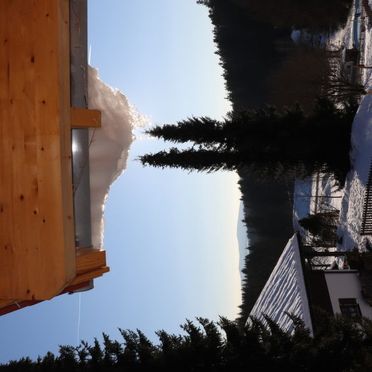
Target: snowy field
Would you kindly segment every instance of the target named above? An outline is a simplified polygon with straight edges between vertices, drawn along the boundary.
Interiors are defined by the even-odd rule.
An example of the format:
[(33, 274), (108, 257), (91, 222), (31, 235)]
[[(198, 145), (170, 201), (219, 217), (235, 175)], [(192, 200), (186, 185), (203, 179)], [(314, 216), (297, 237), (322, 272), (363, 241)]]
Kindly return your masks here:
[(350, 250), (357, 248), (362, 251), (365, 249), (365, 245), (367, 241), (367, 237), (360, 236), (361, 225), (362, 223), (363, 203), (366, 190), (366, 186), (368, 178), (368, 174), (372, 158), (372, 95), (368, 95), (363, 98), (357, 114), (353, 123), (352, 138), (352, 150), (351, 154), (352, 168), (348, 174), (345, 186), (340, 215), (340, 222), (339, 235), (343, 237), (341, 246), (341, 250)]
[[(363, 204), (370, 165), (372, 160), (372, 94), (367, 94), (362, 100), (352, 126), (351, 147), (351, 163), (352, 167), (347, 177), (344, 189), (338, 190), (333, 179), (324, 175), (315, 175), (310, 179), (296, 182), (294, 194), (294, 207), (293, 222), (295, 230), (303, 234), (304, 232), (298, 224), (298, 220), (310, 214), (334, 208), (340, 210), (340, 225), (337, 233), (342, 239), (338, 247), (339, 250), (352, 250), (356, 248), (361, 251), (365, 250), (366, 241), (372, 237), (359, 236), (362, 222)], [(372, 22), (368, 18), (363, 8), (354, 10), (345, 28), (336, 33), (331, 39), (330, 44), (335, 47), (341, 47), (350, 48), (356, 45), (360, 47), (361, 79), (367, 90), (372, 89), (372, 67), (372, 40)], [(359, 13), (361, 11), (360, 17), (355, 17), (355, 13)], [(372, 0), (368, 1), (372, 9)]]

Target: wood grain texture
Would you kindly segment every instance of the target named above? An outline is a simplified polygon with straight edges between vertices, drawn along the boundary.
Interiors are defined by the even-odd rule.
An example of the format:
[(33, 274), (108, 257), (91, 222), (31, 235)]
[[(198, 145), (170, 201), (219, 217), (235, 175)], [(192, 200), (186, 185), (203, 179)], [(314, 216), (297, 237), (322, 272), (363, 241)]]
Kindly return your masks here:
[(76, 108), (72, 107), (71, 110), (71, 127), (76, 129), (87, 128), (101, 128), (101, 112), (98, 110), (80, 108)]
[(97, 278), (110, 271), (109, 267), (105, 266), (94, 270), (82, 273), (76, 276), (69, 284), (69, 286), (72, 286), (77, 285), (81, 283), (87, 282), (96, 278)]
[(88, 248), (77, 248), (76, 265), (76, 269), (77, 275), (97, 269), (101, 268), (106, 266), (106, 253), (104, 250)]
[(18, 302), (14, 300), (10, 300), (8, 299), (6, 300), (0, 299), (0, 309), (6, 307), (15, 303), (16, 303)]
[(61, 292), (76, 274), (72, 193), (69, 60), (69, 0), (0, 0), (0, 212), (0, 298), (5, 299), (39, 300), (48, 299)]

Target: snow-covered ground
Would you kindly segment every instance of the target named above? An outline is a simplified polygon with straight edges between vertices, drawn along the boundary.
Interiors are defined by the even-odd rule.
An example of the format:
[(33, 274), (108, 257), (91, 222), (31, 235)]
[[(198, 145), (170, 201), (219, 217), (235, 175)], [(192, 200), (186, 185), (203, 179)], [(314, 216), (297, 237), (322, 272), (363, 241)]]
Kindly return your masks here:
[(310, 214), (314, 214), (320, 212), (336, 210), (340, 210), (342, 198), (344, 193), (342, 189), (340, 189), (332, 176), (325, 174), (318, 174), (303, 180), (296, 180), (294, 191), (293, 222), (294, 230), (299, 232), (304, 236), (304, 231), (298, 221), (306, 217)]
[[(337, 233), (343, 239), (337, 248), (341, 250), (351, 250), (355, 248), (363, 251), (368, 237), (360, 237), (365, 190), (370, 166), (372, 159), (372, 95), (367, 94), (362, 100), (352, 126), (351, 145), (351, 163), (352, 167), (347, 177), (344, 189), (338, 190), (332, 178), (326, 175), (314, 176), (306, 180), (296, 182), (294, 196), (294, 215), (293, 222), (295, 230), (304, 233), (299, 225), (298, 220), (316, 212), (324, 211), (329, 206), (340, 210), (340, 226)], [(364, 67), (360, 68), (362, 84), (368, 89), (372, 86), (372, 69), (367, 67), (372, 67), (372, 26), (362, 6), (360, 17), (356, 17), (354, 11), (344, 29), (336, 33), (330, 40), (330, 45), (338, 47), (352, 48), (356, 44), (355, 35), (359, 35), (360, 61)], [(372, 9), (372, 0), (368, 1)]]
[(339, 234), (343, 239), (341, 246), (341, 250), (350, 250), (357, 248), (364, 251), (367, 237), (360, 236), (360, 232), (362, 221), (363, 205), (368, 177), (368, 174), (372, 159), (372, 95), (366, 95), (363, 99), (359, 108), (353, 124), (351, 143), (352, 143), (352, 150), (351, 154), (352, 168), (348, 174), (345, 186), (341, 209)]

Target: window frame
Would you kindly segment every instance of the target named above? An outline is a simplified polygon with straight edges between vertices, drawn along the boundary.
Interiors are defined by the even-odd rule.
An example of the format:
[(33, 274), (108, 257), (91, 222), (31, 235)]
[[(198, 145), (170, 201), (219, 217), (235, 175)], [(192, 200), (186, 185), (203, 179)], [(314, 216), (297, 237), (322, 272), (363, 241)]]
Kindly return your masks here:
[(358, 319), (362, 317), (362, 315), (360, 307), (358, 302), (356, 298), (339, 298), (338, 301), (340, 309), (342, 316), (352, 319)]

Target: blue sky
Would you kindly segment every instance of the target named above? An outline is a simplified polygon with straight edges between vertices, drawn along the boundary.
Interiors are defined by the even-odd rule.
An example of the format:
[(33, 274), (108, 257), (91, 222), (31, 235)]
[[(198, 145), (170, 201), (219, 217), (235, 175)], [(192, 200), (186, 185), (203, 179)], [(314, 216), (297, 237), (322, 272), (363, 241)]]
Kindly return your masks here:
[[(154, 341), (154, 331), (162, 329), (172, 332), (180, 332), (179, 325), (187, 318), (191, 319), (200, 316), (216, 319), (220, 315), (235, 318), (240, 302), (240, 285), (238, 247), (236, 235), (240, 194), (237, 187), (237, 176), (232, 173), (202, 174), (142, 167), (135, 159), (141, 154), (161, 149), (165, 144), (139, 136), (132, 146), (127, 169), (112, 187), (105, 210), (105, 247), (111, 272), (95, 281), (95, 289), (80, 295), (63, 296), (0, 318), (0, 361), (27, 355), (34, 357), (49, 350), (56, 351), (59, 344), (75, 344), (80, 339), (91, 341), (103, 331), (119, 338), (117, 327), (142, 330)], [(213, 42), (212, 31), (206, 8), (196, 4), (196, 0), (89, 0), (89, 43), (91, 47), (91, 64), (98, 69), (102, 80), (123, 92), (139, 112), (147, 116), (153, 124), (172, 123), (190, 116), (208, 115), (220, 119), (230, 108)]]

